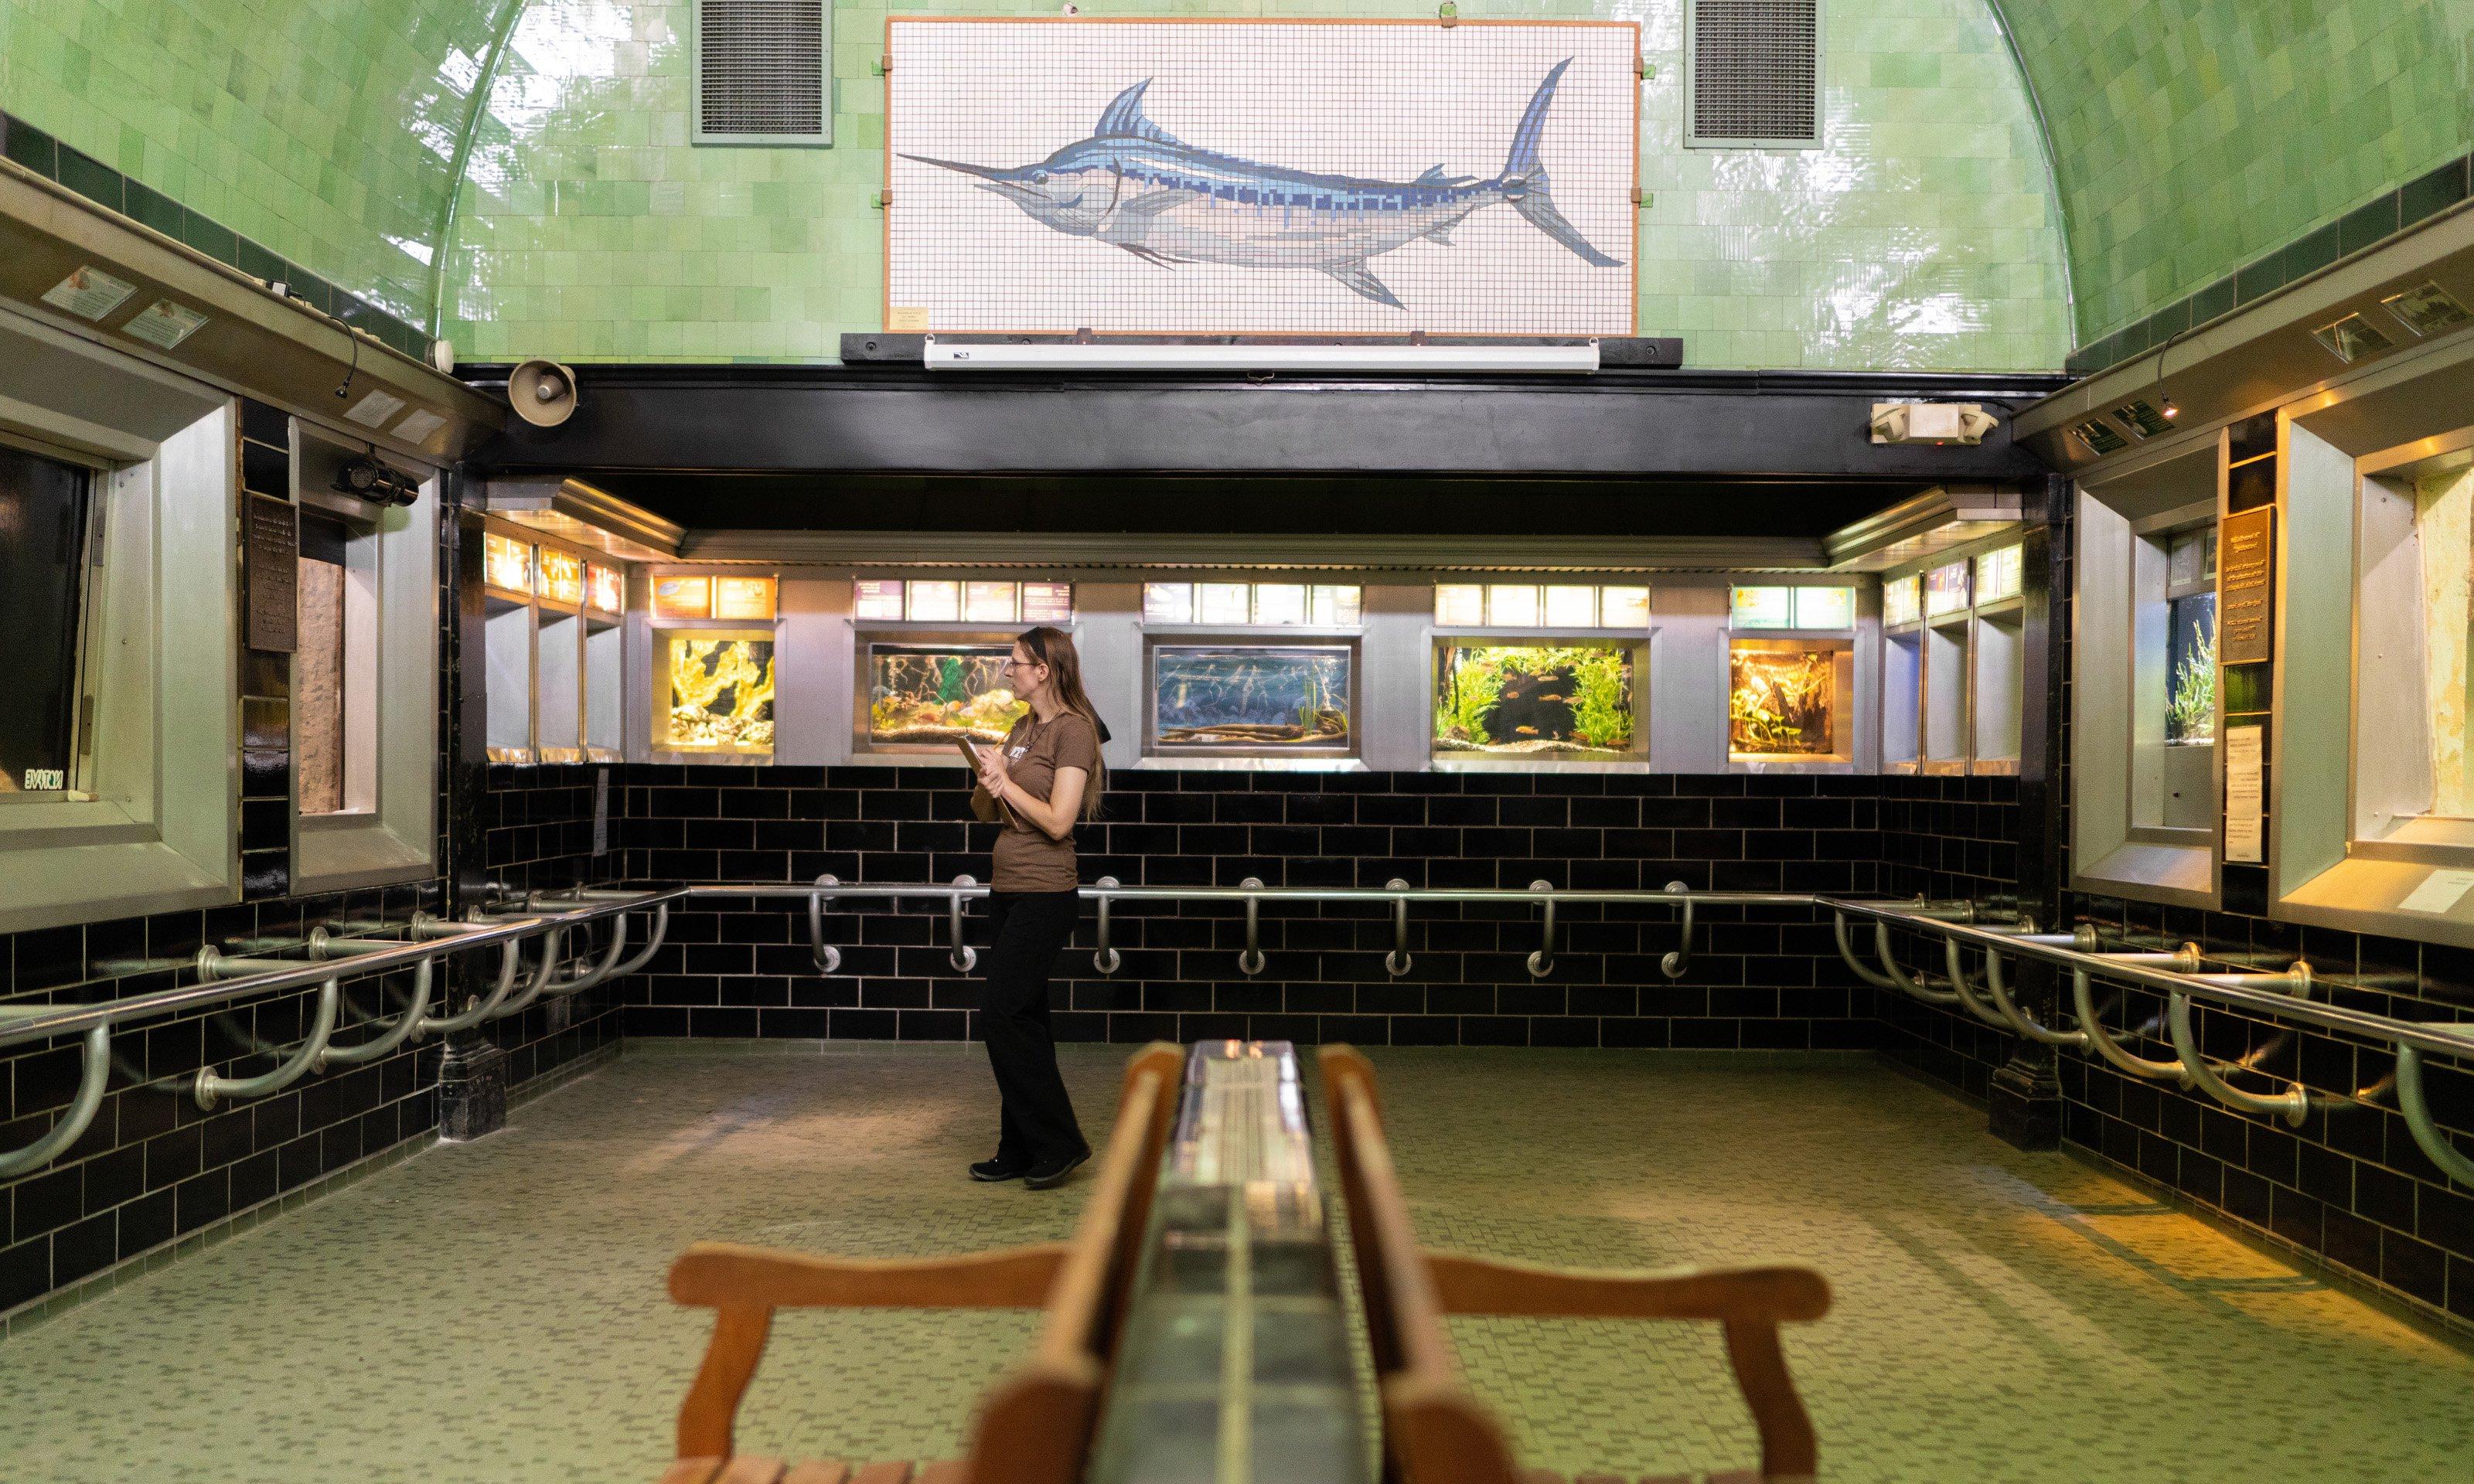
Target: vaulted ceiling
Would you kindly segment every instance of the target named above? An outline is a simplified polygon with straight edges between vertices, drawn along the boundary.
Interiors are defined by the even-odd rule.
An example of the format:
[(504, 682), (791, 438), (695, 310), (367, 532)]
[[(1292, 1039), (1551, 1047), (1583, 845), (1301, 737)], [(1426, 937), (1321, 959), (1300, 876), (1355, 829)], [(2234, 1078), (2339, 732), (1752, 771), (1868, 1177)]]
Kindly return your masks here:
[[(657, 145), (628, 125), (642, 50), (685, 35), (687, 0), (0, 0), (0, 108), (418, 323), (432, 323), (459, 287), (448, 277), (467, 175), (524, 147), (521, 119), (607, 72), (592, 105), (613, 120), (593, 150)], [(1824, 0), (1834, 41), (1856, 19), (1904, 28), (1920, 55), (1937, 34), (1998, 14), (2025, 74), (2060, 208), (2077, 338), (2086, 342), (2474, 145), (2474, 0)], [(1683, 0), (1603, 0), (1607, 16), (1643, 21), (1645, 49), (1680, 52)], [(842, 89), (868, 88), (876, 14), (846, 10), (837, 69)], [(509, 57), (526, 12), (561, 15), (566, 24), (525, 29), (533, 43), (574, 55)], [(1424, 0), (1332, 8), (1345, 13), (1425, 12)], [(834, 196), (823, 204), (874, 232), (863, 203)], [(573, 209), (625, 213), (630, 198), (580, 196)], [(991, 0), (987, 12), (1054, 12), (1047, 0)], [(1269, 1), (1238, 0), (1213, 8), (1230, 14), (1271, 13)], [(1489, 14), (1523, 14), (1529, 5), (1488, 5)], [(1875, 66), (1875, 83), (1915, 68)], [(693, 317), (692, 303), (646, 308)]]

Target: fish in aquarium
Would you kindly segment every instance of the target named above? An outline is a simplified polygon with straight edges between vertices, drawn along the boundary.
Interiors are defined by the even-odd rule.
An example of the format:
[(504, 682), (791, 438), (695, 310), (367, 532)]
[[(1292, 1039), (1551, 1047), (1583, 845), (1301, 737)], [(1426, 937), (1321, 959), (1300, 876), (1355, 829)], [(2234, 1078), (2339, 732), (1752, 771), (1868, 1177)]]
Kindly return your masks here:
[(670, 655), (670, 746), (685, 750), (705, 749), (770, 752), (773, 744), (773, 644), (768, 641), (679, 639), (672, 640)]
[(1339, 746), (1348, 739), (1348, 658), (1344, 652), (1162, 649), (1154, 658), (1155, 713), (1158, 741), (1165, 746)]
[(992, 745), (1001, 742), (1029, 708), (1005, 682), (1004, 663), (1010, 651), (876, 651), (871, 655), (870, 739), (881, 744), (934, 744), (962, 738)]
[(1738, 754), (1814, 754), (1831, 753), (1833, 744), (1831, 709), (1834, 697), (1835, 655), (1821, 650), (1786, 653), (1740, 651), (1731, 655), (1730, 750)]
[(1623, 648), (1576, 646), (1467, 646), (1446, 651), (1439, 678), (1434, 742), (1439, 751), (1505, 754), (1623, 752), (1631, 748), (1634, 725), (1631, 657)]

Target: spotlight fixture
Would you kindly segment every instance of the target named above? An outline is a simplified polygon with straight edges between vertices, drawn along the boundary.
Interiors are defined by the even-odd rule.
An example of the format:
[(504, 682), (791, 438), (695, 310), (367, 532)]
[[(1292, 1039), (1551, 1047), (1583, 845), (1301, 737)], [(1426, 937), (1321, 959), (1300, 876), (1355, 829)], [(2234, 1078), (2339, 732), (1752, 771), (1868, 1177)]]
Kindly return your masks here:
[(370, 453), (353, 457), (338, 468), (331, 487), (335, 491), (384, 506), (408, 507), (419, 499), (419, 482), (413, 475), (385, 464)]
[(2170, 397), (2162, 400), (2160, 411), (2163, 418), (2170, 420), (2178, 418), (2178, 408)]

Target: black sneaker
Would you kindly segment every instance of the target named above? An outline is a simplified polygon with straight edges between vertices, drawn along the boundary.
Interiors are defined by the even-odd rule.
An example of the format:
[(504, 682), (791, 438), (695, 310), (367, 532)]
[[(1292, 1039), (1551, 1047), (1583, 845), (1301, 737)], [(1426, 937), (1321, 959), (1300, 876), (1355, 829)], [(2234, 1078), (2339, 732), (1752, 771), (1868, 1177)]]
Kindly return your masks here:
[(1021, 1178), (1029, 1172), (1031, 1166), (1026, 1162), (1015, 1162), (999, 1158), (973, 1163), (968, 1170), (971, 1181), (982, 1183), (999, 1183)]
[(1033, 1189), (1048, 1189), (1063, 1185), (1073, 1172), (1091, 1158), (1091, 1149), (1086, 1145), (1063, 1158), (1036, 1164), (1026, 1172), (1025, 1186)]

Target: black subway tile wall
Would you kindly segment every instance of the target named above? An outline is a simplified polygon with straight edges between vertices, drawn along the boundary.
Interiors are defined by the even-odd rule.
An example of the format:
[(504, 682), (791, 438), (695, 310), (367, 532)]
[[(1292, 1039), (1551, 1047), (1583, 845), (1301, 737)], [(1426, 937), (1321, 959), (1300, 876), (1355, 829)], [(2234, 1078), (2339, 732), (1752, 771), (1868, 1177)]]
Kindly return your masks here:
[[(416, 1042), (375, 1064), (309, 1076), (271, 1095), (201, 1111), (188, 1091), (200, 1067), (247, 1076), (276, 1065), (257, 1046), (289, 1047), (302, 1040), (315, 998), (305, 992), (136, 1025), (115, 1037), (109, 1091), (87, 1133), (58, 1160), (0, 1184), (0, 1318), (120, 1262), (425, 1135), (437, 1126), (438, 1041)], [(89, 1003), (193, 983), (197, 950), (235, 939), (298, 937), (316, 924), (352, 921), (398, 921), (445, 908), (445, 877), (345, 895), (290, 895), (288, 827), (252, 836), (246, 824), (254, 805), (289, 809), (289, 727), (272, 719), (243, 748), (246, 899), (227, 906), (0, 935), (0, 1004)], [(488, 848), (492, 872), (518, 884), (569, 884), (591, 875), (591, 786), (566, 775), (591, 770), (529, 770), (490, 780)], [(613, 991), (594, 990), (487, 1026), (490, 1041), (507, 1050), (513, 1088), (618, 1040)], [(79, 1089), (79, 1050), (69, 1042), (0, 1051), (0, 1150), (28, 1145), (49, 1129)], [(339, 1041), (360, 1040), (359, 1021), (399, 1013), (410, 984), (408, 972), (347, 985)], [(284, 657), (243, 650), (242, 691), (281, 706), (289, 685)], [(451, 704), (443, 704), (436, 727), (443, 801), (454, 754)], [(255, 405), (244, 409), (244, 435), (272, 446), (286, 443)], [(443, 698), (452, 695), (456, 662), (451, 626), (442, 626)], [(442, 569), (453, 571), (456, 534), (451, 520), (442, 534)]]
[[(1387, 971), (1394, 926), (1383, 907), (1265, 903), (1261, 915), (1262, 973), (1244, 974), (1241, 905), (1126, 903), (1113, 909), (1114, 974), (1097, 972), (1090, 915), (1057, 967), (1056, 1028), (1063, 1039), (1116, 1041), (1239, 1036), (1387, 1043), (1813, 1049), (1871, 1046), (1876, 1036), (1873, 995), (1840, 966), (1827, 927), (1805, 911), (1705, 911), (1689, 963), (1670, 981), (1660, 961), (1679, 942), (1673, 910), (1655, 906), (1564, 907), (1545, 974), (1527, 969), (1542, 936), (1535, 908), (1414, 905), (1407, 973)], [(1703, 888), (1875, 893), (1882, 779), (1850, 777), (1234, 773), (1129, 770), (1114, 774), (1103, 819), (1079, 831), (1085, 881), (1108, 875), (1128, 885), (1381, 886), (1395, 876), (1419, 887)], [(669, 943), (627, 991), (629, 1035), (948, 1040), (967, 1038), (977, 982), (952, 968), (944, 922), (931, 903), (846, 903), (824, 920), (842, 967), (828, 976), (813, 969), (803, 906), (702, 901), (673, 915)], [(625, 769), (628, 874), (641, 879), (914, 882), (986, 875), (991, 828), (970, 822), (958, 770), (640, 765)], [(985, 918), (973, 910), (965, 942), (981, 943)]]
[[(2243, 1089), (2272, 1094), (2299, 1081), (2318, 1104), (2302, 1125), (2232, 1112), (2202, 1091), (2133, 1077), (2073, 1051), (2058, 1056), (2065, 1140), (2261, 1234), (2314, 1256), (2450, 1323), (2474, 1322), (2474, 1198), (2449, 1183), (2413, 1143), (2388, 1086), (2394, 1058), (2384, 1048), (2200, 1007), (2194, 1031), (2213, 1061), (2244, 1061), (2258, 1071), (2233, 1079)], [(2298, 957), (2311, 963), (2323, 1000), (2421, 1021), (2474, 1018), (2474, 953), (2280, 922), (2255, 912), (2179, 909), (2062, 893), (2057, 922), (2095, 922), (2109, 939), (2159, 948), (2195, 941), (2213, 970), (2281, 969)], [(1935, 779), (1913, 779), (1904, 789), (1920, 801), (1901, 810), (1898, 787), (1884, 790), (1884, 887), (1899, 896), (1981, 896), (2016, 877), (2000, 846), (2020, 825), (1927, 798)], [(2021, 1041), (1965, 1016), (1884, 993), (1885, 1052), (1980, 1100), (1994, 1072), (2020, 1050)], [(2161, 995), (2106, 989), (2097, 998), (2107, 1025), (2139, 1057), (2171, 1061)], [(2474, 1078), (2435, 1061), (2425, 1074), (2435, 1116), (2474, 1149)], [(2060, 685), (2053, 788), (2064, 803), (2053, 880), (2068, 880), (2069, 682)], [(2071, 542), (2066, 533), (2052, 543), (2053, 643), (2068, 645)], [(1919, 938), (1903, 944), (1910, 967), (1939, 969)]]
[[(613, 881), (619, 858), (615, 850), (594, 855), (595, 775), (618, 773), (618, 768), (590, 765), (492, 766), (488, 768), (482, 851), (488, 878), (514, 890), (543, 890)], [(564, 997), (546, 999), (492, 1027), (492, 1041), (508, 1052), (507, 1082), (512, 1089), (580, 1057), (618, 1043), (621, 1033), (618, 986), (609, 983)], [(591, 928), (586, 942), (567, 944), (567, 950), (581, 960), (587, 952), (596, 956), (607, 924)], [(612, 814), (618, 808), (616, 778), (607, 785)], [(615, 822), (607, 838), (615, 844)]]

